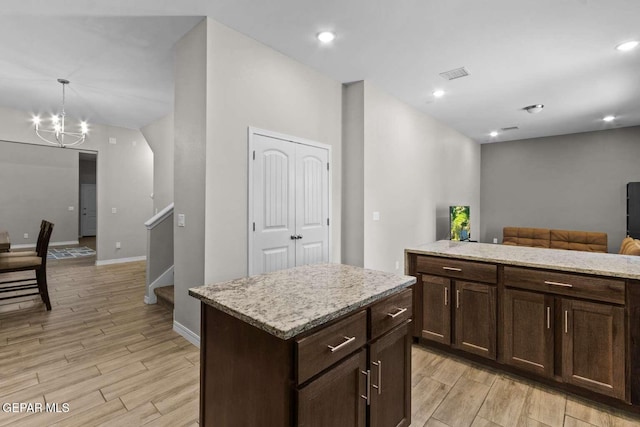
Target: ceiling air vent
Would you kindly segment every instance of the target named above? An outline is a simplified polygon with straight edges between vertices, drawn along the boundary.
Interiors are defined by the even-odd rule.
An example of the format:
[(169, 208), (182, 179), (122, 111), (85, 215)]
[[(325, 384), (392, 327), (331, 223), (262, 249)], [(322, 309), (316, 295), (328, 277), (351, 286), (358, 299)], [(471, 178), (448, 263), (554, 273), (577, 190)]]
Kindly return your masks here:
[(449, 80), (453, 80), (459, 78), (465, 77), (471, 74), (465, 69), (467, 68), (461, 67), (455, 69), (440, 73), (439, 75), (445, 79)]
[(503, 131), (508, 131), (517, 130), (520, 128), (517, 126), (512, 126), (510, 127), (506, 127), (500, 129)]

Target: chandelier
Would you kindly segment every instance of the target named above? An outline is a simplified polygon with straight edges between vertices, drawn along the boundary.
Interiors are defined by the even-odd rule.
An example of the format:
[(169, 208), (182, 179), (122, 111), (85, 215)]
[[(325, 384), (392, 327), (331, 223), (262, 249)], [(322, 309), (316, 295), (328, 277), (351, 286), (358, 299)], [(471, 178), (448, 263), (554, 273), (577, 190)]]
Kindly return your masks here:
[(81, 144), (85, 141), (88, 131), (88, 125), (84, 120), (80, 124), (80, 132), (70, 132), (65, 130), (65, 86), (69, 84), (69, 80), (63, 79), (56, 79), (62, 86), (62, 106), (60, 114), (55, 114), (51, 116), (51, 128), (41, 128), (41, 120), (39, 116), (34, 116), (33, 121), (36, 135), (45, 142), (64, 148)]

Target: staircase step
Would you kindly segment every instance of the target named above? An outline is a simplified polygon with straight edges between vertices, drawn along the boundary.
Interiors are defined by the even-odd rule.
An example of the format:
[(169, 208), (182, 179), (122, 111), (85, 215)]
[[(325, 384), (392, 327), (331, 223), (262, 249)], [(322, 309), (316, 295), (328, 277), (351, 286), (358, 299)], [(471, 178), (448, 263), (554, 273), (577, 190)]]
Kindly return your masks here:
[(158, 304), (163, 306), (167, 308), (173, 312), (174, 306), (174, 286), (172, 285), (170, 286), (165, 286), (154, 289), (154, 292), (157, 297)]

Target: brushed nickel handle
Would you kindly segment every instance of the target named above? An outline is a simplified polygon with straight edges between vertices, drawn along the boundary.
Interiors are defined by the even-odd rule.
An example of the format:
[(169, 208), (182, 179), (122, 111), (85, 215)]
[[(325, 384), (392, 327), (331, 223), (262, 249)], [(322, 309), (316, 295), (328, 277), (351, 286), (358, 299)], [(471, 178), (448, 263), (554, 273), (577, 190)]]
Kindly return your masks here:
[(377, 389), (379, 396), (382, 392), (382, 363), (379, 359), (377, 362), (372, 362), (373, 365), (377, 367), (378, 375), (378, 384), (376, 385), (372, 384), (373, 388)]
[(456, 307), (458, 310), (460, 303), (460, 290), (456, 290)]
[(548, 305), (546, 309), (547, 319), (547, 329), (550, 329), (550, 308)]
[(574, 286), (571, 284), (563, 283), (559, 282), (549, 281), (544, 281), (544, 283), (548, 285), (566, 287), (571, 288)]
[(387, 316), (391, 318), (395, 318), (404, 313), (409, 309), (407, 308), (398, 308), (398, 310), (397, 312), (392, 314), (393, 313), (387, 313)]
[(445, 266), (441, 267), (445, 270), (452, 271), (461, 272), (462, 270), (461, 268), (447, 267)]
[(568, 310), (565, 310), (564, 314), (564, 318), (565, 334), (569, 333), (568, 332)]
[(326, 346), (330, 349), (331, 353), (339, 350), (345, 346), (353, 342), (356, 338), (355, 336), (351, 337), (346, 336), (344, 337), (345, 341), (336, 346), (328, 345)]
[(297, 238), (297, 236), (295, 235), (291, 235), (290, 238), (292, 240), (296, 240)]
[(371, 379), (370, 370), (365, 370), (367, 371), (361, 371), (362, 374), (366, 376), (366, 395), (361, 395), (360, 397), (366, 400), (368, 406), (369, 404), (370, 406), (370, 395)]
[(448, 306), (448, 287), (445, 287), (444, 290), (444, 306)]
[(303, 235), (300, 235), (300, 234), (295, 237), (298, 239), (302, 239), (303, 237)]

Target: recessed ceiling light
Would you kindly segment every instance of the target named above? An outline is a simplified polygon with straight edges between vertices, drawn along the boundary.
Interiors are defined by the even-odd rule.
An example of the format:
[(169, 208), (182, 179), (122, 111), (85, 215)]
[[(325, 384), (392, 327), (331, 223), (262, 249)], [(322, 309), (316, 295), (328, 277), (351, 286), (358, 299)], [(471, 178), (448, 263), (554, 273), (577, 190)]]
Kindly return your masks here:
[(622, 51), (628, 51), (633, 49), (638, 46), (639, 42), (637, 41), (630, 41), (623, 43), (616, 46), (616, 49)]
[(443, 95), (444, 97), (445, 91), (443, 90), (439, 89), (432, 92), (433, 96), (437, 98), (441, 98)]
[(335, 39), (335, 35), (333, 32), (325, 31), (317, 34), (317, 36), (318, 40), (324, 43), (328, 43), (333, 41)]
[(544, 106), (543, 104), (533, 104), (535, 105), (531, 105), (524, 107), (524, 111), (525, 110), (529, 113), (533, 114), (541, 112), (543, 110)]
[(615, 120), (615, 116), (611, 115), (604, 117), (602, 120), (606, 122), (610, 122), (614, 120)]
[(497, 131), (493, 131), (488, 134), (492, 137), (494, 137), (498, 136), (498, 132)]

